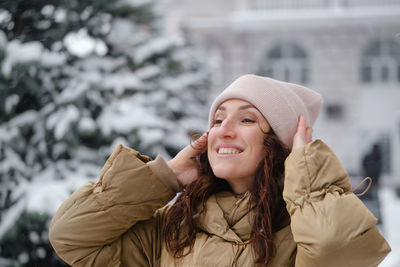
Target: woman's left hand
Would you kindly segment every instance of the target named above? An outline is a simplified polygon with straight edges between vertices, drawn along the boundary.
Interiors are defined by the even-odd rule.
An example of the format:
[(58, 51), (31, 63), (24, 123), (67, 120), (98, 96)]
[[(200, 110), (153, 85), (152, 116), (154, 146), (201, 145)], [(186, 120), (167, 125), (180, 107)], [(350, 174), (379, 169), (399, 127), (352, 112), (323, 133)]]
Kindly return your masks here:
[(297, 148), (299, 148), (305, 145), (306, 145), (312, 141), (312, 134), (313, 130), (312, 127), (307, 127), (305, 118), (301, 115), (299, 117), (297, 129), (293, 139), (292, 151)]

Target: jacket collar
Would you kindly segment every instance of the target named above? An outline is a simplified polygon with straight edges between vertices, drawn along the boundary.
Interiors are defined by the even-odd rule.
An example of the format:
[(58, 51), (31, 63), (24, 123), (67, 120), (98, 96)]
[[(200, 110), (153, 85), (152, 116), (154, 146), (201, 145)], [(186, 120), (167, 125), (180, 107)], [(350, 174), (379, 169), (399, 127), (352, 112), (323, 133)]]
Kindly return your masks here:
[(202, 230), (210, 234), (216, 235), (227, 241), (237, 243), (244, 243), (248, 241), (250, 237), (252, 222), (250, 221), (253, 216), (248, 211), (248, 206), (250, 198), (250, 194), (246, 193), (242, 196), (239, 197), (231, 192), (226, 191), (212, 195), (206, 202), (205, 210), (198, 218), (198, 227)]

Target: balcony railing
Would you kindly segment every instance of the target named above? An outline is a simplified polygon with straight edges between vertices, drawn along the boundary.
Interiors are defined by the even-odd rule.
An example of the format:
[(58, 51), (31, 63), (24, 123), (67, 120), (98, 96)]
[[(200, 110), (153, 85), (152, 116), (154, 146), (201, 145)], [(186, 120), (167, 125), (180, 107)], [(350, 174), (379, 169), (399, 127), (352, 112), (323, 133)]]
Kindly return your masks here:
[(299, 9), (322, 8), (351, 8), (355, 7), (382, 6), (400, 6), (400, 0), (237, 0), (239, 5), (239, 9), (244, 10), (260, 10), (283, 9)]

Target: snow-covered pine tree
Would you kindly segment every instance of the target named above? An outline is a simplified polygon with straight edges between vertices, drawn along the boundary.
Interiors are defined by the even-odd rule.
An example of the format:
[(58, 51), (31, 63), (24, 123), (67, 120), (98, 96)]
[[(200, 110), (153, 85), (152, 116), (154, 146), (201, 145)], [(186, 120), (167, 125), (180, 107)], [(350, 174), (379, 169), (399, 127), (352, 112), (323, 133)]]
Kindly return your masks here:
[(192, 49), (181, 39), (172, 39), (162, 35), (162, 17), (155, 11), (156, 1), (148, 0), (39, 0), (32, 1), (14, 0), (3, 1), (0, 10), (0, 266), (63, 266), (48, 244), (47, 233), (49, 219), (63, 200), (87, 179), (96, 179), (102, 164), (118, 142), (128, 145), (152, 156), (158, 153), (168, 156), (173, 154), (189, 142), (189, 133), (193, 130), (202, 131), (206, 128), (207, 102), (209, 81), (207, 68)]

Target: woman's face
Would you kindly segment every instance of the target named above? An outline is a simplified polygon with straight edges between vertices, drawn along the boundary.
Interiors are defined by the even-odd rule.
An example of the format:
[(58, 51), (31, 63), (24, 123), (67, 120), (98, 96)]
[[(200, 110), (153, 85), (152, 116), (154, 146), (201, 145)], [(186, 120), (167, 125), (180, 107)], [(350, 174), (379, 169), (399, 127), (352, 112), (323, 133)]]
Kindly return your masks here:
[(214, 125), (210, 130), (208, 136), (208, 158), (214, 174), (218, 177), (227, 180), (235, 193), (242, 193), (248, 191), (252, 185), (254, 180), (254, 175), (259, 164), (265, 155), (265, 151), (263, 143), (265, 135), (270, 129), (269, 124), (260, 112), (252, 105), (246, 101), (238, 99), (231, 99), (222, 103), (218, 108), (214, 117)]

